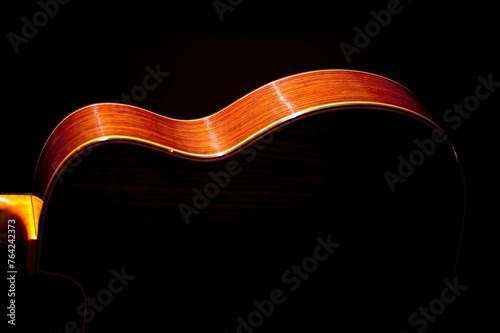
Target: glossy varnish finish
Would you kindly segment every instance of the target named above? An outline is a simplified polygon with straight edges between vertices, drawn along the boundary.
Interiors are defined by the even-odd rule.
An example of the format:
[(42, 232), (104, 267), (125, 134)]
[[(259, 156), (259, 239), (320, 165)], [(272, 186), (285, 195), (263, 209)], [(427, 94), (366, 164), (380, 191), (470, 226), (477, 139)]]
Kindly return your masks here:
[(335, 109), (354, 108), (376, 108), (401, 113), (418, 119), (432, 126), (436, 126), (412, 92), (392, 80), (376, 75), (364, 72), (345, 70), (322, 70), (298, 74), (272, 82), (246, 95), (220, 111), (204, 118), (189, 120), (180, 120), (165, 117), (134, 106), (110, 103), (89, 105), (74, 112), (65, 118), (54, 130), (45, 145), (40, 156), (34, 180), (34, 193), (46, 201), (50, 193), (51, 185), (70, 157), (93, 145), (111, 141), (142, 144), (187, 158), (202, 159), (220, 158), (269, 130), (300, 116), (308, 116), (318, 112)]

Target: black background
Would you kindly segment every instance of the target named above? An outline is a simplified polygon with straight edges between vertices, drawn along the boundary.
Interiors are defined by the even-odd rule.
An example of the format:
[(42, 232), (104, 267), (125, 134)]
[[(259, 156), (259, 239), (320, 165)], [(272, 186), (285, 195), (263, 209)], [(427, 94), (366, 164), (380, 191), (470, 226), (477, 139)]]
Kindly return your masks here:
[(448, 4), (426, 1), (401, 1), (402, 10), (348, 62), (339, 47), (340, 42), (353, 43), (356, 26), (362, 28), (373, 19), (369, 12), (387, 8), (388, 1), (299, 2), (281, 1), (243, 1), (225, 14), (222, 22), (211, 1), (183, 2), (106, 2), (74, 0), (58, 7), (58, 12), (26, 43), (20, 45), (17, 54), (7, 36), (11, 32), (21, 35), (24, 15), (30, 20), (41, 7), (36, 1), (9, 2), (3, 5), (2, 15), (3, 35), (3, 102), (1, 128), (0, 193), (30, 192), (38, 155), (52, 129), (69, 113), (91, 103), (113, 101), (142, 82), (147, 66), (169, 72), (169, 76), (138, 105), (152, 111), (176, 118), (187, 119), (212, 114), (252, 90), (275, 79), (303, 71), (328, 68), (364, 70), (385, 76), (401, 83), (413, 91), (448, 133), (464, 165), (468, 188), (468, 207), (460, 276), (469, 287), (455, 307), (454, 322), (465, 331), (478, 331), (494, 324), (498, 311), (487, 303), (498, 304), (495, 267), (498, 263), (498, 234), (493, 231), (499, 217), (494, 205), (498, 196), (494, 182), (498, 165), (495, 158), (499, 88), (456, 130), (442, 120), (443, 113), (455, 103), (462, 103), (465, 97), (474, 93), (480, 75), (500, 81), (498, 66), (498, 12), (493, 4), (479, 1)]

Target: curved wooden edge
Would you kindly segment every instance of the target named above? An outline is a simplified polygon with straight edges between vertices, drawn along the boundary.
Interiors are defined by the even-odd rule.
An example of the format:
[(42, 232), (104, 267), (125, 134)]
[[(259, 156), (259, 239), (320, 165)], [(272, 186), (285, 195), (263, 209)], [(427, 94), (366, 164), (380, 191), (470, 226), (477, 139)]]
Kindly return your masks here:
[[(73, 157), (87, 154), (94, 146), (111, 143), (138, 144), (183, 158), (198, 160), (209, 160), (225, 158), (255, 139), (271, 130), (298, 119), (318, 113), (349, 109), (377, 109), (401, 114), (415, 119), (434, 129), (441, 129), (411, 91), (397, 82), (379, 75), (355, 70), (326, 69), (296, 74), (274, 81), (251, 92), (219, 111), (203, 118), (184, 120), (169, 118), (138, 107), (116, 103), (99, 103), (86, 106), (73, 112), (63, 119), (50, 135), (40, 154), (33, 182), (33, 193), (45, 201), (49, 199), (53, 188), (61, 178), (67, 164)], [(446, 139), (449, 146), (462, 169), (453, 145)], [(43, 215), (39, 222), (43, 223)]]
[(271, 82), (251, 92), (219, 111), (207, 117), (189, 120), (179, 120), (160, 115), (138, 107), (115, 103), (102, 103), (89, 105), (75, 111), (62, 120), (50, 135), (43, 148), (38, 161), (33, 183), (34, 194), (46, 200), (50, 196), (51, 188), (60, 177), (68, 160), (79, 154), (83, 155), (93, 146), (111, 142), (137, 143), (185, 158), (200, 159), (215, 159), (222, 158), (267, 131), (297, 118), (328, 110), (336, 110), (348, 108), (374, 108), (397, 112), (413, 117), (433, 127), (438, 127), (411, 91), (393, 80), (372, 73), (350, 70), (338, 70), (332, 69), (300, 73)]

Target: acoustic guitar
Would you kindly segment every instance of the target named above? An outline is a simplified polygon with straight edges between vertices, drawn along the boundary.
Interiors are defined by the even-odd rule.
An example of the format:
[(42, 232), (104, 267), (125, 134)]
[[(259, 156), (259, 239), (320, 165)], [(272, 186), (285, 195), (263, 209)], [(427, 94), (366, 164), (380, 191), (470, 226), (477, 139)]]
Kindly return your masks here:
[(465, 209), (465, 184), (459, 157), (445, 133), (411, 91), (393, 80), (371, 73), (349, 70), (317, 70), (288, 76), (259, 87), (210, 116), (188, 120), (173, 119), (129, 104), (98, 103), (76, 110), (63, 119), (48, 137), (39, 157), (31, 193), (0, 195), (0, 223), (9, 291), (4, 319), (10, 329), (34, 332), (120, 332), (136, 326), (142, 331), (221, 332), (360, 332), (375, 328), (390, 332), (436, 332), (446, 327), (446, 314), (460, 290), (460, 280), (456, 273)]

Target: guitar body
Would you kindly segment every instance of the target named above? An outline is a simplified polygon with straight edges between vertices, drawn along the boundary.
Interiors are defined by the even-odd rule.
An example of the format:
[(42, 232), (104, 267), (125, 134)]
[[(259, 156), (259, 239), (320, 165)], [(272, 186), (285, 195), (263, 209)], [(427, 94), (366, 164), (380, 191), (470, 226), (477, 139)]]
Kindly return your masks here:
[[(32, 321), (22, 323), (29, 328), (51, 332), (94, 332), (123, 331), (134, 325), (143, 331), (179, 329), (186, 332), (248, 332), (323, 331), (354, 332), (376, 327), (390, 332), (414, 331), (425, 326), (427, 332), (437, 332), (445, 316), (444, 310), (431, 320), (418, 315), (410, 322), (409, 317), (441, 294), (444, 279), (452, 280), (460, 244), (464, 204), (463, 176), (451, 145), (446, 141), (436, 142), (436, 128), (416, 111), (401, 106), (399, 112), (388, 103), (324, 103), (298, 110), (285, 93), (281, 104), (247, 103), (252, 94), (203, 122), (212, 128), (213, 142), (190, 131), (195, 122), (171, 123), (172, 137), (191, 139), (191, 146), (152, 144), (153, 140), (133, 140), (125, 136), (75, 145), (66, 158), (59, 158), (49, 140), (41, 156), (34, 193), (44, 199), (37, 240), (35, 267), (27, 277), (33, 286)], [(95, 112), (133, 112), (135, 107), (107, 104), (94, 106)], [(381, 99), (389, 98), (397, 84), (375, 76), (367, 76), (388, 84)], [(170, 134), (157, 124), (158, 131), (152, 135), (168, 138)], [(299, 94), (307, 83), (307, 74), (295, 93)], [(54, 167), (49, 160), (58, 162), (50, 177), (46, 171)], [(310, 84), (311, 89), (321, 89), (322, 85)], [(221, 138), (220, 133), (228, 133), (228, 139)], [(413, 102), (407, 95), (400, 99)], [(237, 107), (246, 106), (245, 114)]]

